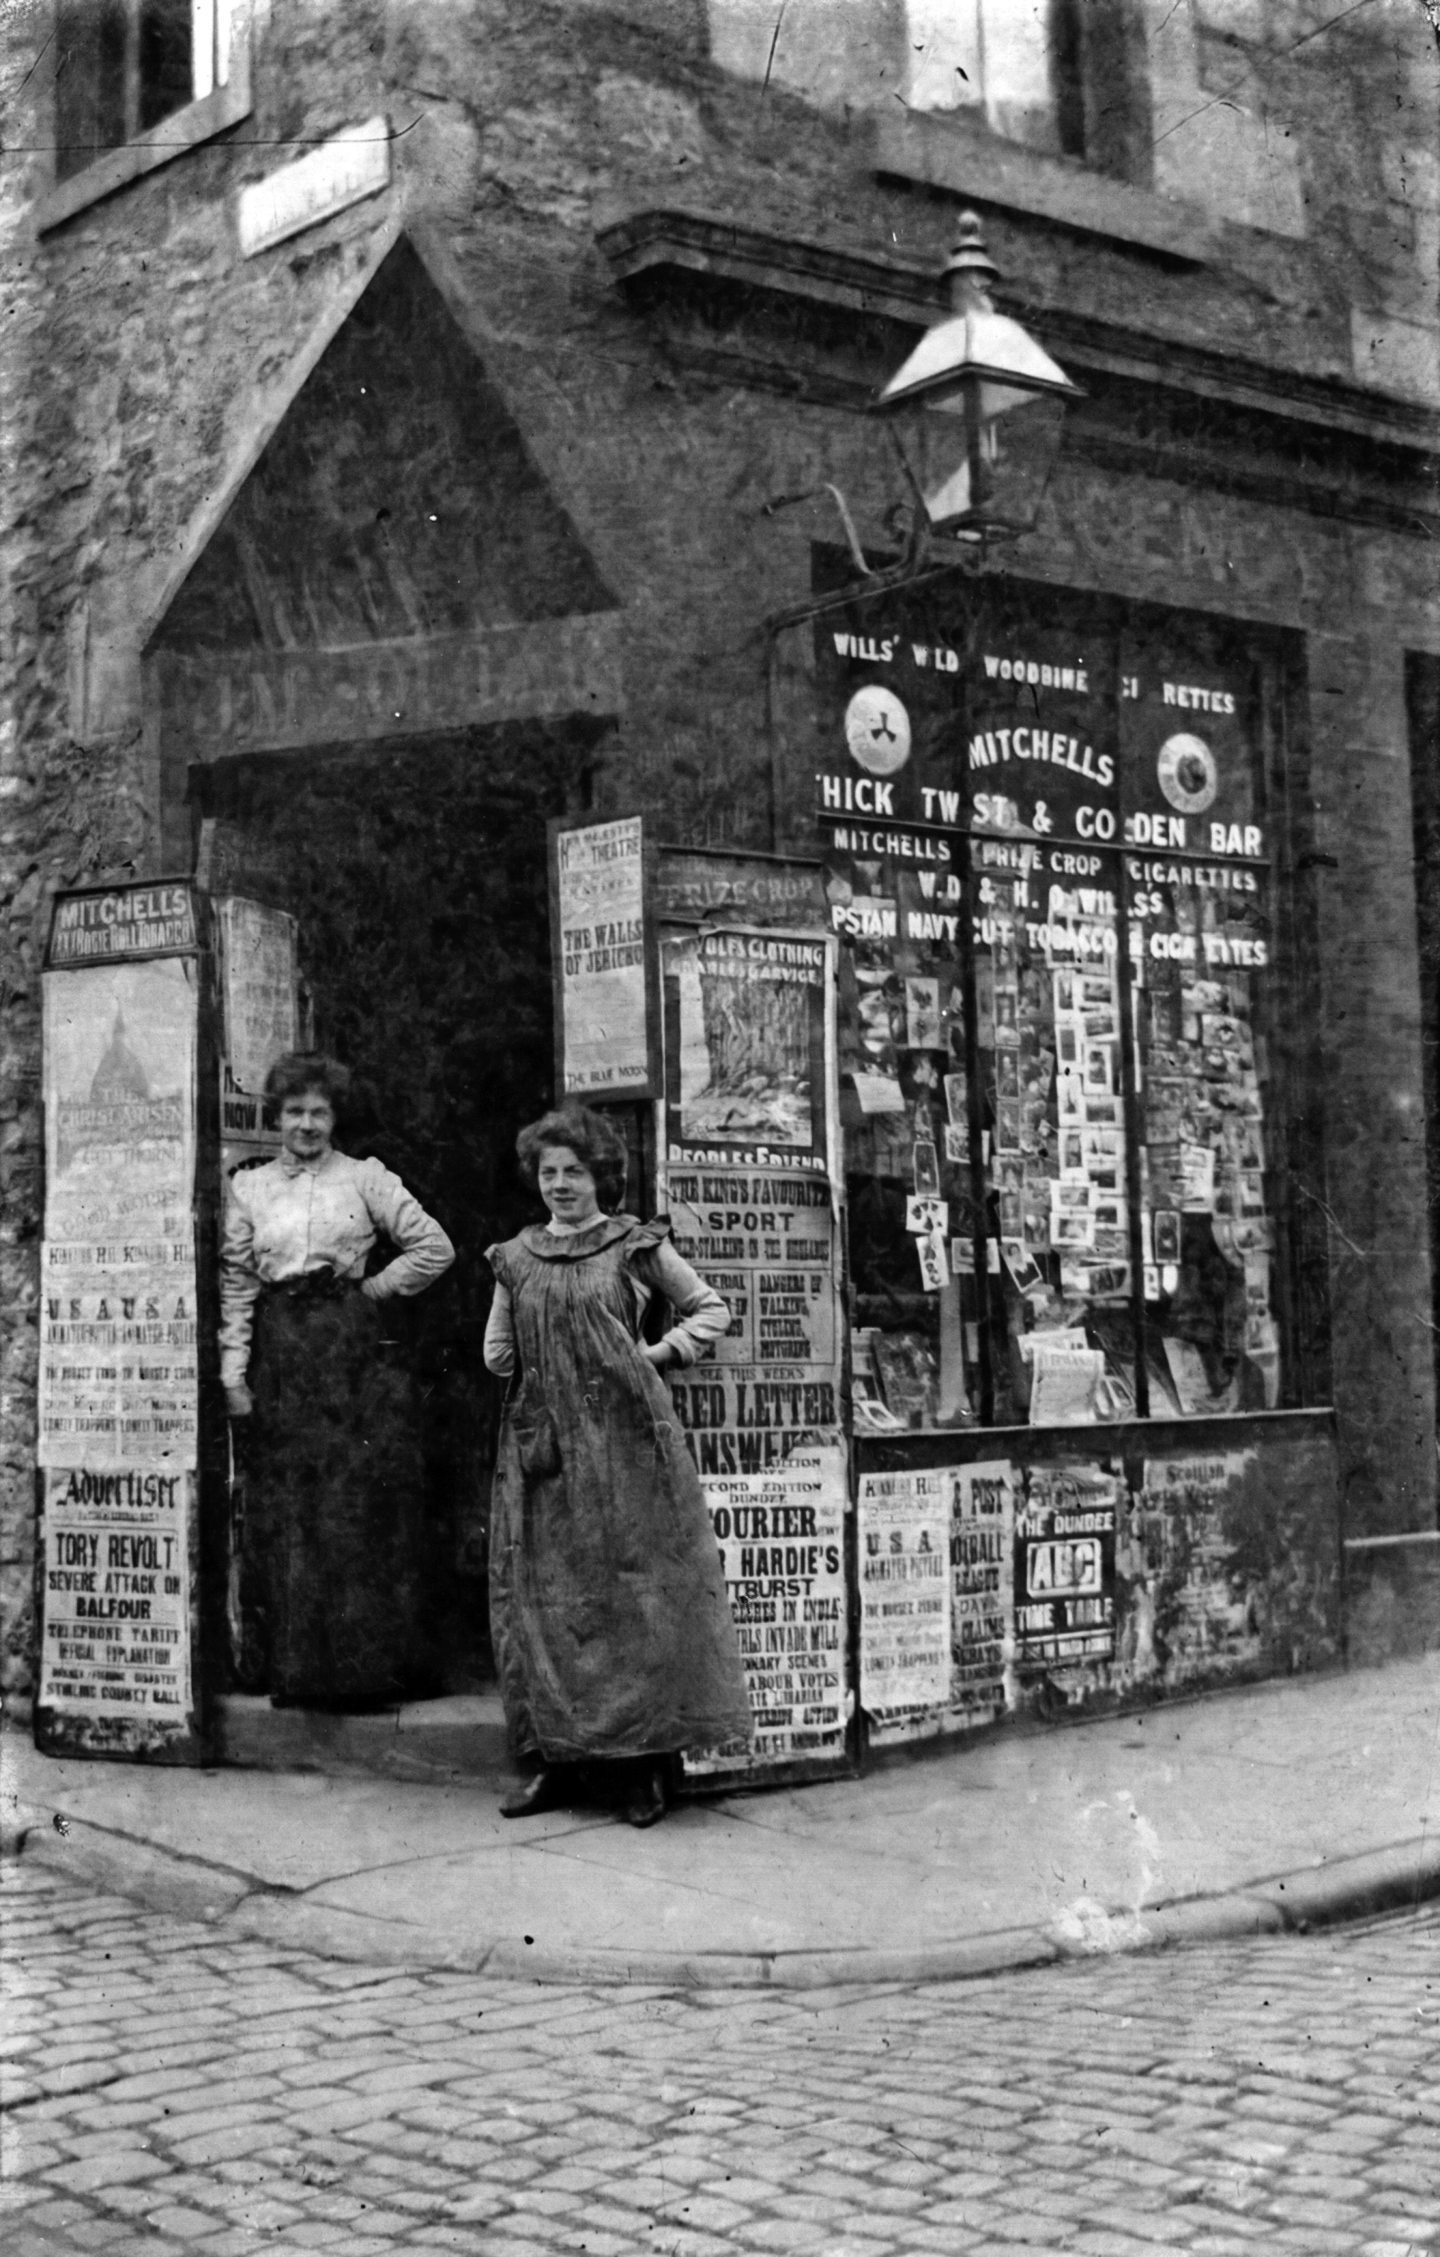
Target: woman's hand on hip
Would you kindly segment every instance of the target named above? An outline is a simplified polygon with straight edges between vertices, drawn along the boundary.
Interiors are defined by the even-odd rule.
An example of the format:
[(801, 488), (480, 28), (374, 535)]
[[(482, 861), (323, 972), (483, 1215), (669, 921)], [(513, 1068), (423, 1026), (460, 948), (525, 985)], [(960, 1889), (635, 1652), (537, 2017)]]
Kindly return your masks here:
[(243, 1382), (233, 1385), (227, 1385), (224, 1390), (228, 1417), (232, 1419), (241, 1419), (251, 1416), (254, 1407), (252, 1393)]
[(665, 1342), (653, 1344), (644, 1344), (641, 1352), (657, 1371), (666, 1369), (674, 1360), (672, 1351)]

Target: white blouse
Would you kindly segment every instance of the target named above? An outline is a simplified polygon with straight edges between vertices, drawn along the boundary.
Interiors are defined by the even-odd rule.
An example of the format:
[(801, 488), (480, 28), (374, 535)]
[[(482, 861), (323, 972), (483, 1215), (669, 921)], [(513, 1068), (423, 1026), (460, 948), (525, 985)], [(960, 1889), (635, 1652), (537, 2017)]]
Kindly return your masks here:
[(221, 1250), (220, 1366), (224, 1386), (243, 1385), (250, 1352), (255, 1304), (263, 1285), (327, 1268), (346, 1278), (363, 1279), (365, 1261), (382, 1233), (401, 1250), (393, 1260), (362, 1286), (367, 1298), (377, 1301), (420, 1293), (453, 1263), (454, 1249), (446, 1233), (407, 1190), (401, 1179), (374, 1158), (359, 1160), (333, 1150), (313, 1162), (299, 1162), (287, 1155), (231, 1177)]
[[(690, 1266), (666, 1239), (649, 1249), (650, 1266), (680, 1320), (662, 1336), (661, 1344), (669, 1348), (675, 1361), (682, 1366), (695, 1363), (706, 1348), (729, 1330), (730, 1312), (724, 1300)], [(497, 1282), (483, 1341), (483, 1359), (489, 1372), (506, 1378), (515, 1370), (516, 1350), (509, 1288)], [(651, 1287), (632, 1272), (626, 1272), (636, 1300), (637, 1329), (653, 1296)], [(554, 1236), (574, 1236), (593, 1224), (568, 1225), (551, 1218), (545, 1227)]]

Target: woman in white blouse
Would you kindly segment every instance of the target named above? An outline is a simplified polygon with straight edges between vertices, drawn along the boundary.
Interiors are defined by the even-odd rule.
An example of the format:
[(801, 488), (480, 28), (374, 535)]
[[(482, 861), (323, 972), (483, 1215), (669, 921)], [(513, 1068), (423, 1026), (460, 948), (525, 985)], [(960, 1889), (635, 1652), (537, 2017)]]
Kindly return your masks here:
[[(230, 1417), (244, 1423), (247, 1479), (245, 1580), (261, 1620), (269, 1689), (276, 1702), (365, 1707), (400, 1697), (411, 1662), (423, 1470), (414, 1399), (382, 1312), (387, 1302), (422, 1291), (449, 1267), (455, 1256), (446, 1233), (378, 1159), (357, 1160), (334, 1149), (332, 1137), (351, 1079), (346, 1069), (316, 1052), (281, 1057), (267, 1078), (266, 1097), (279, 1104), (280, 1156), (232, 1178), (222, 1241), (220, 1367)], [(368, 1275), (371, 1253), (382, 1238), (395, 1250), (390, 1260)]]
[[(549, 1220), (486, 1252), (498, 1283), (483, 1349), (489, 1370), (509, 1380), (494, 1485), (490, 1553), (490, 1622), (512, 1751), (529, 1776), (500, 1806), (509, 1818), (542, 1811), (566, 1798), (565, 1766), (605, 1764), (631, 1824), (648, 1827), (665, 1814), (668, 1780), (681, 1750), (747, 1742), (751, 1717), (717, 1543), (695, 1469), (660, 1373), (691, 1364), (729, 1328), (729, 1310), (670, 1243), (670, 1223), (614, 1213), (626, 1174), (624, 1141), (606, 1117), (572, 1103), (522, 1131), (517, 1144), (522, 1170), (549, 1210)], [(656, 1342), (640, 1338), (645, 1309), (658, 1294), (674, 1320)]]

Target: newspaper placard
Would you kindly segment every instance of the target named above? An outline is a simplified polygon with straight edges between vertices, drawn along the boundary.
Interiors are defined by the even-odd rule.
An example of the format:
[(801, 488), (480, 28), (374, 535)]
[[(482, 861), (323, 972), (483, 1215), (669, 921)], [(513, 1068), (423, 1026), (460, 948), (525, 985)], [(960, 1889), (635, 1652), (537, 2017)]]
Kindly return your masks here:
[(679, 1377), (671, 1389), (702, 1475), (755, 1472), (781, 1462), (804, 1436), (840, 1427), (841, 1317), (838, 1288), (838, 1236), (828, 1181), (793, 1174), (671, 1168), (665, 1190), (678, 1250), (728, 1302), (732, 1328), (703, 1367)]
[(950, 1474), (944, 1469), (909, 1468), (860, 1476), (858, 1504), (858, 1569), (861, 1609), (860, 1697), (874, 1736), (940, 1709), (949, 1698), (951, 1671), (950, 1558)]
[(1097, 1465), (1030, 1467), (1023, 1504), (1016, 1505), (1014, 1561), (1017, 1658), (1021, 1667), (1041, 1665), (1052, 1675), (1069, 1665), (1109, 1662), (1115, 1651), (1115, 1543), (1119, 1510), (1124, 1494), (1121, 1478)]
[(659, 1112), (660, 1182), (681, 1253), (730, 1303), (733, 1329), (706, 1362), (677, 1377), (671, 1393), (715, 1517), (755, 1709), (756, 1735), (750, 1750), (700, 1757), (690, 1768), (757, 1770), (847, 1757), (845, 1514), (848, 1494), (840, 1396), (844, 1343), (839, 1226), (830, 1172), (833, 1023), (830, 941), (734, 927), (714, 932), (662, 930), (664, 1094)]
[(196, 1463), (197, 1419), (196, 1283), (193, 1216), (197, 976), (194, 961), (165, 957), (155, 961), (106, 963), (44, 977), (47, 1190), (40, 1315), (39, 1460), (43, 1467), (150, 1463), (170, 1471)]
[(723, 1563), (752, 1709), (754, 1733), (750, 1746), (687, 1752), (686, 1769), (695, 1773), (763, 1769), (792, 1760), (843, 1759), (846, 1752), (846, 1584), (844, 1555), (845, 1453), (838, 1443), (799, 1449), (766, 1473), (703, 1482)]
[(556, 993), (557, 1086), (564, 1097), (641, 1099), (654, 1095), (650, 951), (647, 940), (647, 870), (642, 818), (637, 816), (573, 829), (553, 823), (550, 830), (552, 947)]
[(193, 1703), (190, 1642), (188, 1534), (193, 1476), (179, 1471), (118, 1470), (84, 1464), (46, 1472), (42, 1526), (43, 1628), (39, 1706), (87, 1716), (125, 1718), (184, 1727)]
[(977, 1462), (950, 1470), (951, 1516), (952, 1633), (950, 1706), (953, 1720), (969, 1726), (990, 1723), (1009, 1705), (1009, 1679), (1014, 1647), (1014, 1546), (1017, 1476), (1010, 1460)]
[(257, 1097), (262, 1094), (268, 1071), (280, 1056), (299, 1047), (296, 957), (296, 921), (293, 916), (239, 896), (229, 896), (215, 903), (224, 1047), (233, 1089)]
[(1117, 1548), (1117, 1571), (1127, 1583), (1127, 1673), (1136, 1681), (1160, 1675), (1167, 1686), (1245, 1672), (1259, 1664), (1263, 1650), (1263, 1611), (1256, 1606), (1254, 1580), (1237, 1564), (1235, 1526), (1242, 1521), (1245, 1488), (1262, 1478), (1258, 1452), (1253, 1448), (1144, 1460), (1140, 1493), (1134, 1498), (1125, 1533)]
[(761, 1471), (782, 1462), (802, 1443), (839, 1437), (843, 1341), (838, 1220), (828, 1164), (829, 944), (742, 929), (702, 933), (663, 931), (665, 1095), (660, 1126), (662, 1189), (680, 1251), (730, 1303), (732, 1329), (703, 1367), (676, 1384), (673, 1395), (703, 1477)]

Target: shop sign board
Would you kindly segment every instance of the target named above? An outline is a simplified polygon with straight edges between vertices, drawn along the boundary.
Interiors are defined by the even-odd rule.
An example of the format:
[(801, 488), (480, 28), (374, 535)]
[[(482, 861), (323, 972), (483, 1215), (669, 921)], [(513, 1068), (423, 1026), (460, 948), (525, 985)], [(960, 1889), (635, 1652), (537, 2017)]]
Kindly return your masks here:
[(498, 625), (446, 634), (386, 639), (336, 650), (302, 649), (233, 655), (158, 650), (153, 659), (161, 755), (211, 761), (250, 750), (301, 750), (311, 746), (356, 744), (548, 716), (617, 713), (623, 706), (616, 614), (607, 612)]
[[(67, 896), (56, 905), (57, 932), (119, 936), (116, 949), (44, 975), (43, 1014), (47, 1179), (41, 1269), (38, 1456), (43, 1484), (40, 1534), (43, 1668), (39, 1716), (43, 1742), (136, 1754), (185, 1737), (193, 1727), (190, 1669), (198, 1418), (198, 1348), (194, 1209), (199, 966), (197, 954), (175, 955), (178, 931), (196, 931), (189, 888), (158, 886), (85, 894), (86, 920), (66, 920)], [(141, 956), (134, 943), (144, 931), (158, 953)]]
[(185, 880), (163, 879), (136, 884), (81, 889), (57, 895), (53, 908), (43, 967), (48, 970), (89, 964), (187, 953), (199, 946), (195, 888)]
[(656, 872), (655, 911), (657, 918), (723, 922), (758, 927), (825, 929), (829, 921), (823, 865), (818, 859), (787, 858), (700, 849), (665, 849)]
[(1236, 865), (1268, 859), (1267, 829), (1254, 797), (1252, 696), (1248, 680), (1191, 636), (1133, 628), (1116, 640), (1088, 619), (1040, 625), (996, 586), (974, 616), (937, 622), (927, 601), (907, 609), (899, 599), (854, 607), (861, 632), (823, 620), (816, 630), (823, 750), (814, 781), (816, 812), (827, 844), (864, 857), (887, 855), (944, 878), (956, 860), (956, 832), (1086, 850), (1125, 846)]
[(599, 824), (552, 823), (550, 827), (550, 914), (556, 1009), (556, 1086), (562, 1098), (643, 1100), (654, 1095), (655, 1017), (654, 971), (649, 922), (650, 862), (642, 816), (631, 816)]

